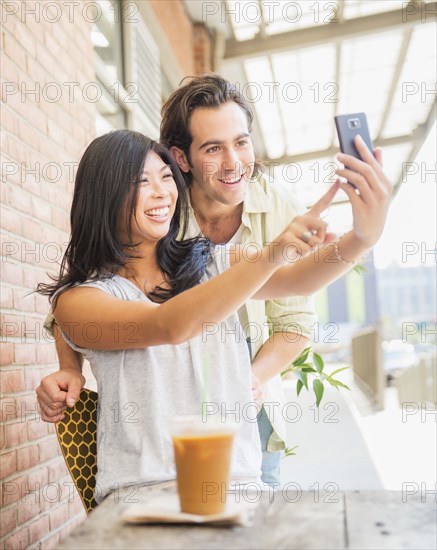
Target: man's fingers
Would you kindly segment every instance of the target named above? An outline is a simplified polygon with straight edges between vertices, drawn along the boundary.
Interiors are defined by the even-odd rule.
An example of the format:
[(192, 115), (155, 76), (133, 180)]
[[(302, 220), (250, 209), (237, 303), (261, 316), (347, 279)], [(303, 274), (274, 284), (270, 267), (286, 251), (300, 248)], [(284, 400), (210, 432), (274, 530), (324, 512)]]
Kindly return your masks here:
[(339, 181), (336, 181), (326, 193), (312, 206), (307, 213), (320, 218), (321, 213), (329, 206), (337, 192), (340, 187)]
[(81, 380), (77, 379), (73, 379), (69, 384), (66, 397), (66, 403), (68, 407), (72, 407), (78, 401), (82, 388), (82, 384)]

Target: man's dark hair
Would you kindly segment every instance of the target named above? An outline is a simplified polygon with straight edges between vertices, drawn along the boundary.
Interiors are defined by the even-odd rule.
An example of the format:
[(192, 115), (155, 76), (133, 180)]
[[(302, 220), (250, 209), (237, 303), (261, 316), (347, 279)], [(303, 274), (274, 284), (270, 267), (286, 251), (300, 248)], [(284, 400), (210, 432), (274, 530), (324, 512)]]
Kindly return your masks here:
[[(192, 112), (198, 107), (216, 108), (228, 102), (235, 102), (243, 111), (247, 118), (249, 132), (251, 131), (254, 115), (245, 99), (235, 86), (219, 75), (215, 74), (208, 74), (194, 77), (187, 77), (182, 80), (180, 87), (173, 92), (162, 108), (161, 115), (160, 142), (168, 148), (175, 146), (184, 152), (190, 165), (191, 161), (189, 151), (192, 140), (190, 129), (190, 121)], [(260, 172), (260, 165), (255, 162), (253, 176)], [(184, 175), (187, 183), (191, 184), (191, 173)], [(189, 82), (183, 84), (188, 78)]]

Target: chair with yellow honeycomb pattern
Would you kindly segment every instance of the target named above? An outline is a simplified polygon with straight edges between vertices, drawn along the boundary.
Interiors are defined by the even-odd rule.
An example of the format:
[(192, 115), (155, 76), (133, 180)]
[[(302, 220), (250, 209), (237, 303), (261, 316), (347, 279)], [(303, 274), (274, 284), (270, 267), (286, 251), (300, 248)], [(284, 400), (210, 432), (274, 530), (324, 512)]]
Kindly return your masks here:
[(79, 399), (73, 407), (66, 409), (64, 419), (56, 424), (56, 430), (60, 446), (68, 469), (87, 513), (91, 512), (97, 505), (94, 498), (95, 478), (97, 471), (97, 410), (98, 394), (92, 390), (82, 389)]

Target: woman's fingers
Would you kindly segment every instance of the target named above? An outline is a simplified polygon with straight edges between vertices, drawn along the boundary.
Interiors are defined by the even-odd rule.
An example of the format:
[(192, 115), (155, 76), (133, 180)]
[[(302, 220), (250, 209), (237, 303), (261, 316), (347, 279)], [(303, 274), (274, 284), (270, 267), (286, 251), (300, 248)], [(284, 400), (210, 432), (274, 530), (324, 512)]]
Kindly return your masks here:
[[(335, 171), (338, 175), (344, 178), (349, 182), (353, 184), (359, 192), (359, 196), (366, 202), (370, 202), (372, 198), (372, 191), (369, 186), (365, 178), (359, 173), (349, 169), (345, 168)], [(353, 189), (356, 195), (356, 190), (350, 185), (349, 186)]]
[(328, 208), (332, 201), (340, 186), (340, 182), (337, 180), (323, 196), (308, 210), (307, 214), (314, 216), (319, 217), (326, 208)]

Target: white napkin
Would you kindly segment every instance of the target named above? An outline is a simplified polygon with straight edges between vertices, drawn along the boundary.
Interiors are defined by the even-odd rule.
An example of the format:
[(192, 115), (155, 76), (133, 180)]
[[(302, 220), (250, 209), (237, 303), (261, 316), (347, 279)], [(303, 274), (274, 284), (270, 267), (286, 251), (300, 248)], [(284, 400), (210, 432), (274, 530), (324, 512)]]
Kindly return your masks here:
[(227, 525), (250, 525), (257, 506), (259, 502), (250, 502), (243, 500), (232, 502), (230, 501), (226, 503), (226, 508), (223, 513), (212, 515), (199, 515), (184, 513), (180, 511), (179, 499), (177, 494), (162, 494), (153, 496), (146, 502), (133, 504), (123, 513), (121, 519), (126, 522), (131, 523), (181, 523), (204, 524)]

